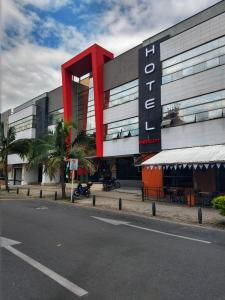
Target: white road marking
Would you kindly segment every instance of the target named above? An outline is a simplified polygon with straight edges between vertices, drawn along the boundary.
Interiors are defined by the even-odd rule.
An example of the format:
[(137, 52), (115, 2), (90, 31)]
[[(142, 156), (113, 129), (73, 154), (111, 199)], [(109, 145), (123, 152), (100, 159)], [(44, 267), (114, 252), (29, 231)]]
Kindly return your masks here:
[(209, 241), (193, 238), (185, 236), (173, 234), (166, 232), (156, 230), (148, 228), (138, 226), (130, 224), (126, 224), (127, 226), (136, 228), (144, 230), (149, 231), (156, 233), (175, 237), (189, 240), (203, 243), (210, 244), (212, 243)]
[(49, 208), (45, 206), (40, 206), (42, 207), (38, 207), (35, 209), (40, 210), (45, 210)]
[(91, 217), (101, 221), (114, 225), (126, 225), (130, 223), (128, 222), (117, 220), (111, 219), (98, 217), (93, 216)]
[(165, 235), (188, 240), (199, 242), (207, 244), (211, 244), (211, 242), (209, 241), (193, 238), (181, 235), (174, 234), (157, 230), (149, 228), (133, 225), (128, 222), (117, 220), (110, 219), (97, 217), (93, 216), (91, 217), (101, 221), (108, 223), (112, 225), (123, 225), (139, 229), (152, 232), (159, 234)]
[(14, 248), (11, 246), (16, 244), (20, 244), (20, 242), (15, 241), (1, 237), (0, 238), (0, 247), (3, 247), (13, 254), (15, 255), (27, 263), (35, 268), (55, 281), (62, 286), (74, 294), (80, 297), (84, 296), (85, 295), (89, 293), (75, 284), (66, 279), (50, 269), (41, 264), (33, 259)]

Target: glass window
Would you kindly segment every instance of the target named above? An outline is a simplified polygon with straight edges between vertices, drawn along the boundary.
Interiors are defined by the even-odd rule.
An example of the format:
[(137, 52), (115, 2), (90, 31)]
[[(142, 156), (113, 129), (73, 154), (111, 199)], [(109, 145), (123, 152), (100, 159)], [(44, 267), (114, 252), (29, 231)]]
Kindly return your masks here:
[(81, 86), (78, 95), (78, 103), (77, 107), (78, 115), (78, 130), (79, 132), (83, 131), (87, 133), (85, 134), (91, 135), (95, 133), (95, 117), (94, 96), (93, 79), (91, 76), (89, 79), (89, 84), (88, 86), (84, 85)]
[(137, 136), (139, 132), (138, 127), (138, 117), (134, 117), (132, 118), (123, 120), (111, 123), (104, 125), (105, 129), (105, 140), (110, 140), (114, 139), (123, 138), (134, 136)]
[(107, 108), (122, 104), (124, 103), (138, 99), (138, 87), (139, 89), (138, 83), (139, 83), (138, 79), (135, 80), (115, 88), (109, 91), (105, 92), (105, 108)]
[(52, 112), (48, 115), (48, 126), (55, 125), (57, 122), (58, 121), (62, 120), (64, 117), (64, 110), (63, 108)]
[(194, 68), (192, 67), (191, 67), (184, 69), (182, 72), (183, 76), (188, 76), (193, 74)]
[[(198, 73), (206, 70), (220, 65), (225, 64), (224, 58), (222, 58), (225, 53), (225, 36), (214, 41), (212, 41), (206, 44), (185, 52), (177, 56), (167, 60), (162, 63), (163, 68), (162, 75), (163, 73), (162, 82), (164, 84), (179, 79), (183, 77)], [(177, 73), (181, 71), (183, 73)]]
[(219, 58), (215, 58), (213, 59), (212, 59), (206, 62), (206, 68), (208, 69), (219, 65)]
[(175, 126), (187, 123), (198, 122), (207, 120), (212, 119), (224, 117), (225, 107), (225, 90), (220, 91), (208, 94), (174, 103), (163, 106), (163, 120), (171, 120), (170, 126)]
[(225, 55), (224, 55), (219, 58), (220, 62), (220, 65), (225, 64)]
[(16, 132), (16, 133), (22, 131), (33, 128), (37, 127), (36, 126), (36, 116), (32, 115), (33, 116), (29, 116), (12, 123), (9, 124), (9, 127), (14, 127)]

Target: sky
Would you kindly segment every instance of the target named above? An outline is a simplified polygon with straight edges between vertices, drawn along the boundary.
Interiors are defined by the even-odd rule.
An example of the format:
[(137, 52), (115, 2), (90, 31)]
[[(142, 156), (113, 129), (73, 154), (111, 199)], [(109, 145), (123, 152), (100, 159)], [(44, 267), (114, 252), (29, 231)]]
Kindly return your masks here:
[(1, 26), (0, 87), (0, 111), (5, 111), (61, 85), (61, 65), (68, 60), (92, 44), (97, 43), (111, 52), (116, 56), (129, 49), (139, 44), (144, 40), (157, 33), (220, 1), (217, 0), (92, 0), (0, 0)]

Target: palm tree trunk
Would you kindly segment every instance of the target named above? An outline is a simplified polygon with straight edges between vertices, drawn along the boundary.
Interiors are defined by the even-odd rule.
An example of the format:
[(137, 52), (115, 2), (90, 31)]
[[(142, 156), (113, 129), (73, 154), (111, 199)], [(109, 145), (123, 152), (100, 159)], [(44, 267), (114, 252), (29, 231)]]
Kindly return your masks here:
[(65, 182), (65, 176), (64, 178), (65, 174), (65, 168), (64, 161), (61, 165), (60, 170), (61, 186), (62, 194), (62, 198), (65, 199), (66, 197)]
[(8, 180), (8, 162), (7, 155), (4, 161), (4, 169), (5, 183), (5, 188), (8, 192), (9, 189)]

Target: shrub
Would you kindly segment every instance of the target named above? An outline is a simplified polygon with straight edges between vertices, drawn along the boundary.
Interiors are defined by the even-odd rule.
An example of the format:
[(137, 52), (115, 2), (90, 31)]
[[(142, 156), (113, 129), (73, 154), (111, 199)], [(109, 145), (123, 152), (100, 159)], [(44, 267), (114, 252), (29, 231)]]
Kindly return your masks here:
[(220, 214), (224, 216), (225, 216), (225, 196), (217, 196), (219, 197), (215, 197), (212, 202), (213, 203), (213, 207), (219, 210)]

